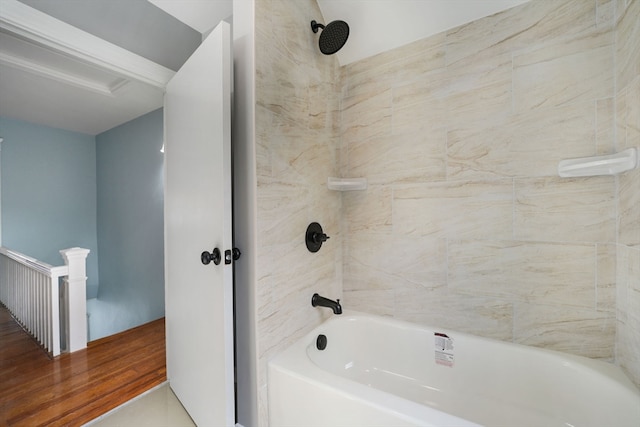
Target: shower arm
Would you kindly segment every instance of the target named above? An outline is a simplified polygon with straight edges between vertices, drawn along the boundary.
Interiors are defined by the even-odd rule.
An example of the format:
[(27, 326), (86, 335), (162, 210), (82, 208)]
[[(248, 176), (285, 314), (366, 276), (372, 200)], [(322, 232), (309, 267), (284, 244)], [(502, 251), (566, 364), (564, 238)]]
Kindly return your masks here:
[(311, 23), (311, 27), (313, 32), (316, 33), (318, 32), (318, 29), (323, 29), (326, 27), (322, 24), (318, 23), (314, 20), (312, 20)]

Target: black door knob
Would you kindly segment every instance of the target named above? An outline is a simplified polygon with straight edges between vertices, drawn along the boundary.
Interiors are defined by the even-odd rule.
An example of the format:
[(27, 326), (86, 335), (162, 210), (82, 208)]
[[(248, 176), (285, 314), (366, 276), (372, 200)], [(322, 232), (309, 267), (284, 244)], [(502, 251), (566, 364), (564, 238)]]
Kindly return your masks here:
[(221, 261), (221, 254), (220, 249), (216, 248), (210, 253), (207, 251), (202, 252), (201, 256), (201, 260), (202, 264), (207, 265), (212, 261), (213, 261), (215, 265), (219, 265)]

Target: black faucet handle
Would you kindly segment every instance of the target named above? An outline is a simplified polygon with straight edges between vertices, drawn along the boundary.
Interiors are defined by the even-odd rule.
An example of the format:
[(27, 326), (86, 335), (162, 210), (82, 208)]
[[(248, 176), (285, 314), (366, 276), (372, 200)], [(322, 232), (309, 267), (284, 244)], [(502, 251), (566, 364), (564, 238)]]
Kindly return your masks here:
[(305, 234), (305, 242), (307, 247), (310, 252), (317, 252), (321, 248), (322, 244), (328, 240), (329, 236), (324, 233), (320, 224), (316, 222), (312, 222), (308, 227)]
[(328, 236), (324, 233), (313, 233), (312, 238), (315, 243), (319, 243), (326, 242), (330, 237)]

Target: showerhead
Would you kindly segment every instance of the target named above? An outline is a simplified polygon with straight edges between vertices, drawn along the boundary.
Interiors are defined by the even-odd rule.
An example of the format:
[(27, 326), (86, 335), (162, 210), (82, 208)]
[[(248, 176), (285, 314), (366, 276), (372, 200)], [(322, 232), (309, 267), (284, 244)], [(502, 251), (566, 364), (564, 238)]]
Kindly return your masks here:
[(339, 20), (333, 21), (325, 26), (313, 20), (311, 23), (311, 27), (314, 33), (317, 33), (319, 28), (323, 29), (323, 30), (319, 38), (319, 47), (322, 53), (326, 55), (330, 55), (336, 53), (343, 47), (347, 40), (349, 35), (349, 27), (346, 22)]

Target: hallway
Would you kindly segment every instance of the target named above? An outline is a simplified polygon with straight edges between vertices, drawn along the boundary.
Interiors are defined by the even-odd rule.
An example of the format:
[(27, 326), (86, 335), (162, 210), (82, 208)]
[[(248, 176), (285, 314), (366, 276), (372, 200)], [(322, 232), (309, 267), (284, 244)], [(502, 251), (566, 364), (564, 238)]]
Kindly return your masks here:
[(90, 343), (86, 349), (51, 359), (15, 321), (6, 308), (0, 305), (0, 427), (27, 426), (80, 426), (166, 381), (165, 330), (164, 318), (146, 324)]

